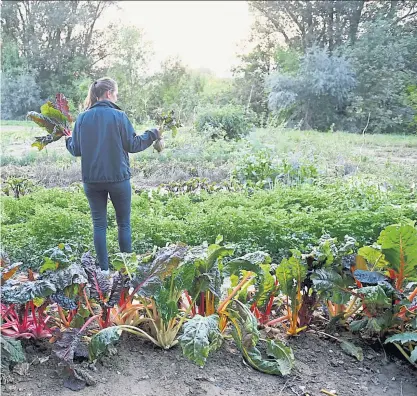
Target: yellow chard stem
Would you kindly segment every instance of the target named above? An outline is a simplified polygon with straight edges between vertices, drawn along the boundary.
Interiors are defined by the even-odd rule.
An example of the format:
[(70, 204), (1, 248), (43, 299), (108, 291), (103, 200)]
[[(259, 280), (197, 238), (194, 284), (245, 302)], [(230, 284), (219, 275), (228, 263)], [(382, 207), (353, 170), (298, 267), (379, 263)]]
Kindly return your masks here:
[(243, 286), (252, 275), (252, 272), (248, 272), (245, 276), (233, 290), (229, 296), (221, 303), (217, 310), (219, 314), (223, 311), (224, 311), (227, 306)]

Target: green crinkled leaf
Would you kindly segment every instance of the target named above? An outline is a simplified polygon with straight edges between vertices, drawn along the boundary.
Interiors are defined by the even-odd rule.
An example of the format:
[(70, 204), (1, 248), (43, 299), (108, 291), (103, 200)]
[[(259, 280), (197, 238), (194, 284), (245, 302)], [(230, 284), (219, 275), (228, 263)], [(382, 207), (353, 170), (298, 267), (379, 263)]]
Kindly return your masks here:
[(214, 244), (210, 245), (209, 245), (207, 249), (206, 270), (210, 269), (217, 261), (223, 259), (223, 258), (231, 255), (234, 253), (234, 249), (230, 247), (225, 246), (221, 246)]
[(356, 270), (355, 270), (353, 276), (354, 274), (355, 279), (362, 283), (363, 284), (373, 285), (377, 285), (378, 283), (386, 281), (387, 278), (382, 274), (378, 272), (374, 271)]
[(46, 279), (39, 279), (35, 281), (28, 281), (24, 282), (14, 281), (10, 280), (3, 285), (1, 291), (1, 298), (3, 303), (10, 304), (14, 303), (17, 304), (25, 304), (26, 302), (34, 300), (36, 298), (41, 298), (46, 297), (56, 292), (56, 288), (53, 283)]
[(352, 343), (347, 341), (343, 340), (340, 345), (343, 351), (349, 355), (353, 356), (354, 357), (359, 361), (363, 361), (363, 352), (362, 348), (358, 347)]
[(66, 124), (67, 120), (67, 118), (61, 111), (56, 109), (53, 104), (53, 103), (49, 101), (47, 102), (41, 106), (41, 114), (58, 123), (62, 124)]
[[(53, 135), (47, 135), (47, 138), (39, 137), (34, 138), (37, 139), (31, 145), (31, 147), (35, 147), (36, 148), (40, 151), (48, 145), (46, 144), (48, 144), (53, 141), (52, 137), (51, 136)], [(52, 138), (49, 138), (50, 137)]]
[(380, 285), (375, 286), (371, 286), (360, 288), (358, 289), (358, 293), (364, 296), (363, 300), (365, 304), (369, 305), (369, 304), (381, 306), (391, 306), (391, 301), (388, 297), (384, 290), (384, 288)]
[(216, 238), (215, 243), (217, 245), (221, 245), (219, 244), (223, 242), (223, 237), (222, 235), (218, 235)]
[(295, 361), (292, 349), (284, 345), (281, 341), (275, 340), (267, 340), (267, 354), (270, 356), (275, 358), (279, 366), (279, 374), (286, 375), (290, 374), (291, 370), (294, 365), (294, 361)]
[(39, 126), (43, 128), (50, 134), (52, 134), (54, 130), (57, 125), (57, 123), (52, 120), (48, 117), (42, 114), (32, 111), (27, 114), (27, 118), (34, 122)]
[(158, 312), (162, 319), (164, 323), (168, 323), (172, 319), (176, 317), (179, 312), (178, 307), (178, 302), (177, 295), (179, 299), (179, 295), (175, 292), (171, 294), (170, 289), (165, 287), (161, 287), (156, 292), (154, 298), (157, 308)]
[(261, 251), (250, 253), (238, 258), (232, 260), (228, 262), (223, 265), (223, 272), (224, 276), (230, 276), (238, 273), (242, 270), (251, 271), (257, 274), (259, 274), (262, 270), (260, 266), (264, 264), (271, 264), (271, 258), (268, 254)]
[(80, 315), (77, 313), (73, 318), (70, 323), (70, 327), (72, 328), (79, 329), (85, 324), (85, 318), (84, 318)]
[(367, 320), (366, 329), (370, 334), (381, 332), (382, 328), (380, 321), (379, 322), (377, 318), (370, 318)]
[(299, 259), (293, 256), (288, 259), (283, 259), (279, 265), (276, 270), (276, 275), (281, 291), (285, 294), (289, 296), (293, 295), (296, 291), (297, 285), (301, 285), (307, 274), (307, 267), (301, 263)]
[(208, 356), (211, 351), (218, 349), (221, 345), (223, 339), (218, 327), (219, 319), (218, 315), (211, 315), (207, 317), (203, 317), (199, 315), (196, 315), (189, 321), (184, 324), (183, 333), (179, 338), (180, 344), (182, 348), (184, 355), (189, 359), (201, 367), (205, 365)]
[(12, 338), (1, 335), (0, 337), (1, 343), (1, 368), (3, 374), (8, 372), (11, 364), (15, 364), (23, 362), (26, 360), (23, 348), (20, 341)]
[(177, 244), (168, 246), (157, 251), (153, 260), (153, 261), (140, 263), (132, 281), (132, 286), (138, 289), (138, 295), (145, 297), (152, 297), (161, 286), (162, 281), (173, 272), (175, 268), (177, 268), (184, 257), (188, 248), (183, 244)]
[(41, 267), (39, 272), (42, 274), (43, 273), (46, 271), (55, 271), (58, 267), (58, 263), (57, 263), (49, 258), (47, 257), (46, 257)]
[(263, 308), (268, 302), (271, 296), (276, 293), (278, 287), (275, 283), (275, 278), (271, 275), (270, 270), (270, 264), (264, 264), (260, 266), (262, 271), (258, 275), (255, 280), (255, 288), (256, 292), (251, 302), (255, 302), (258, 308)]
[(177, 290), (190, 290), (192, 287), (195, 279), (196, 273), (196, 269), (193, 262), (189, 262), (187, 263), (183, 263), (174, 271), (173, 275), (174, 279), (173, 281), (174, 285)]
[(328, 299), (334, 303), (339, 304), (346, 304), (349, 300), (351, 296), (349, 292), (342, 290), (353, 284), (353, 279), (347, 277), (343, 278), (343, 277), (333, 270), (329, 269), (318, 269), (310, 276), (313, 282), (314, 288)]
[(267, 354), (273, 358), (263, 357), (259, 349), (255, 348), (259, 340), (259, 332), (257, 328), (257, 321), (255, 317), (250, 311), (248, 307), (234, 299), (227, 309), (227, 314), (233, 326), (232, 331), (233, 338), (247, 363), (255, 369), (268, 374), (281, 375), (288, 375), (294, 363), (294, 357), (291, 349), (278, 341), (267, 341)]
[(403, 344), (410, 342), (417, 342), (417, 333), (415, 332), (406, 332), (402, 333), (396, 334), (387, 338), (384, 343), (386, 344), (389, 343), (393, 343), (395, 342)]
[(44, 258), (44, 262), (40, 270), (40, 274), (48, 270), (52, 270), (61, 269), (67, 267), (72, 264), (69, 256), (73, 253), (71, 248), (69, 245), (61, 244), (59, 246), (55, 247), (44, 252), (45, 257)]
[(405, 278), (409, 278), (411, 281), (417, 279), (417, 229), (416, 229), (410, 225), (390, 225), (381, 232), (378, 242), (381, 246), (382, 251), (386, 259), (389, 263), (390, 268), (394, 269), (398, 273), (403, 273)]
[(164, 279), (166, 281), (160, 283), (160, 287), (155, 290), (154, 298), (158, 312), (165, 324), (167, 324), (178, 315), (179, 311), (178, 306), (178, 302), (182, 295), (184, 290), (191, 290), (195, 279), (195, 265), (191, 262), (183, 263), (173, 271), (171, 275)]
[(195, 270), (195, 277), (192, 286), (188, 291), (194, 296), (199, 292), (210, 291), (216, 296), (220, 295), (221, 278), (219, 268), (219, 264), (221, 264), (223, 258), (232, 254), (234, 249), (213, 244), (208, 246), (206, 242), (201, 245), (193, 248), (188, 251), (184, 259), (185, 263), (193, 263)]
[(92, 361), (96, 359), (103, 353), (107, 350), (108, 346), (118, 341), (123, 330), (120, 326), (113, 326), (101, 330), (92, 337), (89, 346), (89, 359)]
[(131, 278), (131, 274), (134, 274), (138, 266), (138, 258), (136, 254), (134, 253), (116, 253), (112, 261), (112, 265), (115, 270), (127, 275)]
[(368, 265), (372, 268), (380, 269), (386, 267), (388, 263), (385, 258), (384, 254), (378, 249), (371, 246), (363, 246), (365, 247), (361, 247), (358, 251), (358, 255), (362, 257), (367, 261)]
[(331, 238), (327, 235), (325, 235), (320, 238), (319, 245), (315, 247), (311, 253), (315, 260), (320, 263), (320, 267), (324, 266), (326, 268), (330, 267), (333, 263), (338, 252), (336, 244), (337, 240), (336, 238)]
[(43, 278), (49, 281), (54, 284), (57, 290), (63, 290), (67, 287), (74, 284), (87, 284), (88, 280), (86, 272), (79, 264), (74, 263), (68, 267), (57, 271), (45, 272)]
[(358, 332), (363, 329), (366, 328), (368, 320), (367, 318), (363, 318), (365, 319), (356, 320), (352, 321), (349, 325), (349, 327), (352, 332)]
[(71, 329), (72, 328), (81, 328), (89, 317), (90, 316), (90, 312), (88, 309), (81, 305), (78, 309), (76, 314), (70, 324)]

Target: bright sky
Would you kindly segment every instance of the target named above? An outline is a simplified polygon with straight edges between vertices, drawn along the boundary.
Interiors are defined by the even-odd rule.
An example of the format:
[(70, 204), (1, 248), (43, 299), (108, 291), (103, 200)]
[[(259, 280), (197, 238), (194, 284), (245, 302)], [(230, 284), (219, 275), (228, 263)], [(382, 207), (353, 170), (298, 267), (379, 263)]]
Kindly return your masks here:
[(237, 62), (236, 55), (239, 45), (249, 34), (252, 18), (249, 12), (248, 5), (245, 1), (130, 1), (123, 1), (119, 3), (121, 8), (120, 15), (121, 20), (143, 29), (147, 40), (151, 42), (155, 56), (151, 68), (156, 68), (166, 57), (178, 55), (190, 68), (208, 68), (221, 77), (231, 76), (230, 67)]

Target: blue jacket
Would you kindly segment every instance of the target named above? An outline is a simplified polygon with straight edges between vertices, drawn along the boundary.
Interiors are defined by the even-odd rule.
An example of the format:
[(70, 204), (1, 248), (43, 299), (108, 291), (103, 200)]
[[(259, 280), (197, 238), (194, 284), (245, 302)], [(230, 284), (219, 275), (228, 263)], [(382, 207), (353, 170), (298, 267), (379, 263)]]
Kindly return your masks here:
[(127, 116), (117, 105), (107, 100), (97, 101), (90, 109), (78, 115), (76, 120), (72, 136), (66, 139), (66, 147), (73, 156), (81, 156), (82, 180), (86, 183), (115, 182), (127, 180), (131, 177), (128, 153), (133, 153), (145, 150), (159, 137), (156, 129), (148, 130), (143, 134), (137, 136), (132, 125)]

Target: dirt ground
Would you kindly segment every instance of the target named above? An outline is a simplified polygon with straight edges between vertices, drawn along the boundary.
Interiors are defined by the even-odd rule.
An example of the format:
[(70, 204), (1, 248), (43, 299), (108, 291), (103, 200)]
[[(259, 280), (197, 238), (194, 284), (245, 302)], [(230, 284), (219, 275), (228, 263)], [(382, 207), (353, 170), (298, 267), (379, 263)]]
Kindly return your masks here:
[[(263, 374), (252, 369), (243, 362), (240, 353), (231, 341), (226, 341), (222, 348), (210, 356), (204, 370), (187, 360), (182, 354), (180, 346), (168, 351), (161, 350), (137, 338), (126, 336), (116, 347), (117, 353), (112, 356), (106, 356), (87, 370), (96, 379), (97, 384), (75, 392), (63, 387), (63, 379), (59, 375), (59, 370), (50, 349), (50, 344), (26, 345), (26, 353), (30, 364), (28, 372), (12, 373), (13, 382), (2, 386), (2, 393), (23, 396), (66, 396), (76, 394), (80, 396), (91, 395), (171, 396), (175, 395), (194, 396), (242, 395), (273, 396), (321, 396), (326, 395), (322, 390), (341, 396), (417, 396), (417, 371), (405, 362), (390, 354), (386, 360), (384, 351), (379, 344), (371, 346), (358, 339), (353, 340), (356, 344), (362, 346), (364, 353), (364, 360), (360, 362), (342, 352), (337, 341), (330, 340), (316, 333), (305, 333), (290, 341), (297, 363), (290, 376), (284, 377)], [(38, 358), (50, 356), (48, 361), (40, 363)], [(352, 340), (352, 335), (346, 334), (344, 339)], [(81, 364), (87, 366), (86, 362)]]

